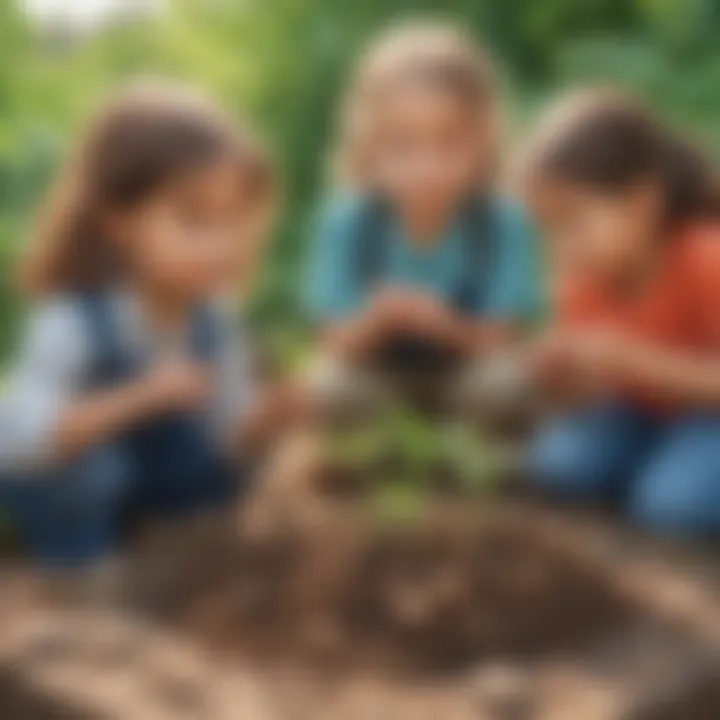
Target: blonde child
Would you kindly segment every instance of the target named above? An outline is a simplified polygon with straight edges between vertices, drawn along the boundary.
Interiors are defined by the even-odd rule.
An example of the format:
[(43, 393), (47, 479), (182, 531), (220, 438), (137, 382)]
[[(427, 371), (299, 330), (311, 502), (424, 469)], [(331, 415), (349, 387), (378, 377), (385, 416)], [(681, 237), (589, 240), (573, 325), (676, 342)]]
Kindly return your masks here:
[(307, 281), (306, 300), (319, 331), (323, 360), (316, 369), (317, 392), (368, 400), (375, 385), (370, 379), (390, 371), (401, 376), (420, 373), (437, 379), (453, 377), (520, 331), (537, 314), (540, 304), (540, 277), (534, 238), (522, 207), (498, 193), (497, 171), (499, 151), (497, 89), (491, 66), (471, 37), (457, 28), (430, 22), (393, 27), (371, 46), (360, 63), (350, 89), (340, 129), (338, 182), (344, 189), (334, 194), (323, 208)]

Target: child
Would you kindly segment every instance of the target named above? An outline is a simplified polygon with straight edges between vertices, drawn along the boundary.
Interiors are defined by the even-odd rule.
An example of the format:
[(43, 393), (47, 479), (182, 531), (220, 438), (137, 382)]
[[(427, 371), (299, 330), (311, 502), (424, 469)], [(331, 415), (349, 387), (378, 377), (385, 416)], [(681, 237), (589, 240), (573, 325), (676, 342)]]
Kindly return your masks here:
[(497, 195), (495, 171), (498, 152), (496, 90), (489, 65), (473, 41), (457, 28), (417, 23), (393, 29), (369, 49), (353, 82), (341, 130), (341, 165), (351, 192), (332, 199), (323, 212), (306, 293), (311, 313), (320, 326), (324, 361), (318, 369), (318, 390), (368, 400), (371, 389), (369, 366), (406, 374), (423, 369), (436, 378), (463, 367), (510, 336), (538, 312), (540, 275), (532, 235), (521, 207)]
[(273, 193), (272, 170), (262, 151), (199, 98), (181, 87), (143, 82), (120, 94), (91, 125), (58, 184), (45, 222), (21, 269), (25, 286), (39, 302), (31, 317), (27, 341), (0, 411), (0, 499), (33, 551), (48, 564), (78, 565), (104, 556), (116, 546), (120, 524), (126, 514), (182, 512), (228, 500), (236, 490), (235, 445), (251, 399), (245, 341), (237, 338), (215, 301), (245, 276), (259, 246)]
[(538, 355), (539, 366), (548, 382), (565, 378), (582, 387), (580, 407), (542, 432), (533, 451), (532, 468), (537, 481), (571, 496), (624, 499), (632, 515), (648, 527), (683, 533), (717, 533), (720, 528), (720, 207), (717, 178), (702, 156), (631, 99), (600, 90), (573, 98), (548, 118), (530, 155), (528, 188), (534, 205), (547, 230), (554, 259), (558, 294), (557, 327)]

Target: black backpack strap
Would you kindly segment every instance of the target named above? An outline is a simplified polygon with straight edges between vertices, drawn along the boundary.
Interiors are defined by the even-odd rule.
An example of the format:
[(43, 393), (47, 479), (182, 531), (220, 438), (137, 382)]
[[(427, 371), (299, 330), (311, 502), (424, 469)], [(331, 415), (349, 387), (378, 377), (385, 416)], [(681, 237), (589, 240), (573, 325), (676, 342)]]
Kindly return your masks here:
[(457, 311), (464, 315), (473, 315), (486, 304), (494, 257), (495, 241), (495, 227), (493, 210), (491, 200), (487, 197), (474, 197), (467, 203), (462, 212), (461, 228), (462, 238), (465, 248), (464, 256), (466, 260), (453, 303)]
[(357, 224), (357, 241), (355, 245), (357, 252), (355, 263), (362, 287), (369, 288), (379, 279), (382, 273), (386, 247), (385, 243), (388, 226), (388, 213), (386, 205), (378, 198), (372, 197), (365, 200), (359, 210), (359, 216)]

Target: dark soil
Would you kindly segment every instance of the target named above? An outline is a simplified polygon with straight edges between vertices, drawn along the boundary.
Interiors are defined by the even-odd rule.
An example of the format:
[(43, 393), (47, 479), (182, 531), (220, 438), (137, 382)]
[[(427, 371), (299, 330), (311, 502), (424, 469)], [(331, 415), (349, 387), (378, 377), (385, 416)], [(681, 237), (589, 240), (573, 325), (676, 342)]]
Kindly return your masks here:
[(387, 523), (360, 511), (335, 511), (255, 538), (229, 527), (226, 534), (198, 526), (191, 537), (183, 537), (182, 552), (166, 546), (176, 540), (160, 537), (138, 566), (137, 601), (143, 609), (199, 639), (215, 651), (266, 658), (292, 655), (335, 668), (361, 665), (393, 671), (443, 673), (454, 672), (487, 658), (530, 658), (577, 648), (631, 623), (641, 610), (613, 581), (606, 568), (567, 543), (541, 515), (525, 507), (497, 508), (491, 510), (448, 508), (414, 520)]
[(0, 673), (0, 717), (9, 720), (97, 720), (94, 716), (73, 705), (60, 702), (55, 698), (39, 692), (37, 688), (32, 686), (21, 673), (4, 670)]
[[(61, 637), (74, 640), (63, 656), (57, 644), (10, 631), (30, 608), (18, 600), (0, 604), (5, 624), (0, 627), (0, 717), (10, 720), (85, 720), (91, 718), (247, 717), (256, 720), (343, 720), (442, 718), (449, 720), (717, 720), (720, 716), (720, 636), (710, 631), (720, 616), (717, 605), (697, 588), (688, 567), (663, 550), (659, 556), (609, 523), (572, 519), (566, 514), (517, 499), (439, 504), (404, 519), (384, 516), (350, 503), (309, 504), (258, 528), (233, 517), (214, 517), (158, 529), (138, 540), (127, 583), (129, 606), (109, 617), (81, 614), (55, 620)], [(178, 714), (201, 702), (213, 705), (223, 705), (212, 714)], [(121, 703), (110, 690), (120, 687), (126, 695)]]

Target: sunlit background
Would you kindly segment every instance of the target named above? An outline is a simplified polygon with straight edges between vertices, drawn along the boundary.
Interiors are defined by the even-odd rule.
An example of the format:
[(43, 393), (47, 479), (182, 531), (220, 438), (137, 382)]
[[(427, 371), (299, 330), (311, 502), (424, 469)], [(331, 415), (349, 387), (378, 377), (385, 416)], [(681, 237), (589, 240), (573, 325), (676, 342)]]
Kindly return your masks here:
[(75, 0), (71, 3), (60, 0), (27, 0), (22, 5), (31, 19), (43, 26), (67, 27), (71, 31), (93, 30), (107, 24), (112, 24), (124, 19), (132, 20), (162, 11), (164, 4), (161, 0)]
[(39, 201), (80, 117), (118, 81), (133, 74), (156, 73), (188, 79), (215, 93), (233, 110), (247, 109), (274, 144), (287, 178), (287, 205), (272, 260), (263, 279), (254, 314), (264, 326), (296, 327), (301, 319), (295, 301), (311, 209), (326, 180), (326, 149), (332, 130), (333, 107), (350, 61), (364, 42), (393, 17), (419, 12), (443, 13), (469, 27), (490, 47), (505, 73), (511, 151), (540, 103), (564, 86), (600, 80), (637, 88), (660, 110), (698, 135), (717, 151), (720, 145), (720, 4), (712, 0), (314, 0), (3, 0), (0, 4), (0, 226), (3, 280), (0, 295), (0, 353), (6, 355), (12, 344), (21, 306), (9, 282), (12, 256), (27, 237)]

